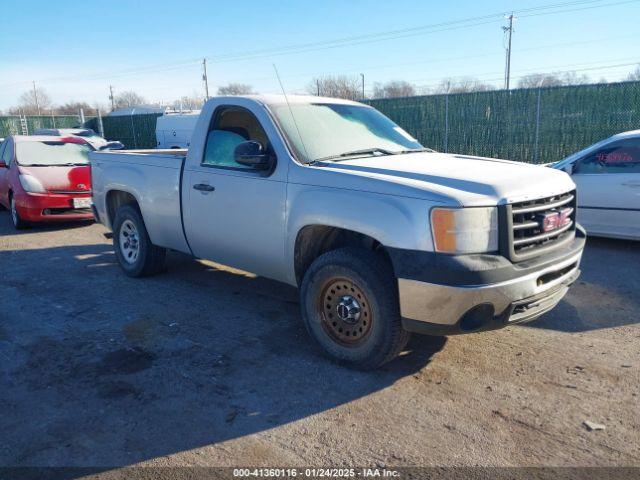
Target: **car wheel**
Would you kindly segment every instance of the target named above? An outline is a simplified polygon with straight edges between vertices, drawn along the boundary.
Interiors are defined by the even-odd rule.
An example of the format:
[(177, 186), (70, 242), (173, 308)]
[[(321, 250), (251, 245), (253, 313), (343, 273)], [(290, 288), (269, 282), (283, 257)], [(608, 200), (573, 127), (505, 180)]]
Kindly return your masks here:
[(10, 200), (10, 215), (12, 223), (15, 228), (19, 230), (27, 228), (29, 226), (28, 223), (21, 218), (19, 213), (17, 210), (17, 206), (14, 198), (11, 195)]
[(138, 208), (132, 205), (124, 205), (118, 209), (114, 222), (113, 244), (116, 257), (121, 267), (128, 276), (135, 277), (142, 277), (156, 274), (165, 269), (166, 250), (151, 243), (141, 214)]
[(310, 334), (330, 357), (349, 366), (367, 370), (376, 368), (396, 357), (404, 349), (410, 335), (402, 328), (396, 279), (389, 262), (382, 254), (360, 248), (343, 248), (323, 254), (314, 261), (304, 276), (300, 293), (303, 318)]

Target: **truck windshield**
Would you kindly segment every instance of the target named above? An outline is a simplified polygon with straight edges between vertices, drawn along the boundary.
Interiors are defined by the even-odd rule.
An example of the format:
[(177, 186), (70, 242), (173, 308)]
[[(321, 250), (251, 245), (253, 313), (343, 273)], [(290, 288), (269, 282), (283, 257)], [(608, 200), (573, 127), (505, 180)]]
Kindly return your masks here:
[(51, 166), (74, 165), (85, 165), (89, 163), (88, 155), (91, 149), (88, 145), (84, 144), (55, 141), (47, 141), (41, 142), (29, 141), (17, 143), (16, 156), (18, 164), (25, 166)]
[(271, 108), (299, 159), (305, 163), (321, 160), (336, 159), (343, 157), (401, 153), (408, 151), (425, 151), (424, 147), (414, 138), (388, 118), (373, 108), (359, 105), (320, 103), (312, 104), (292, 104), (290, 112), (288, 105), (277, 105)]

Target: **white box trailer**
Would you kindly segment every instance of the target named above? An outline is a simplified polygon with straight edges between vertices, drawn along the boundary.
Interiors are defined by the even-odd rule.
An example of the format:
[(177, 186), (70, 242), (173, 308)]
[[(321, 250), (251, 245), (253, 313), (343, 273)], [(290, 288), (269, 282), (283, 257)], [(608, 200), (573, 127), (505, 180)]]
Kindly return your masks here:
[(156, 129), (156, 139), (157, 141), (156, 148), (161, 149), (178, 149), (189, 148), (190, 144), (191, 136), (195, 128), (199, 115), (200, 111), (195, 111), (188, 113), (166, 113), (162, 116), (157, 118)]

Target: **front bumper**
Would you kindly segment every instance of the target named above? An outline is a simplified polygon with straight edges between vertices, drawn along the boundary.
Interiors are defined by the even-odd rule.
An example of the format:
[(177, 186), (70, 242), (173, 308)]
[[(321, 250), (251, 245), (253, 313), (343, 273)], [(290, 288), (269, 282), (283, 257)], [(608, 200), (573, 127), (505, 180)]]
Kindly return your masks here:
[(73, 206), (73, 198), (91, 198), (91, 194), (44, 194), (22, 193), (15, 196), (17, 211), (22, 219), (29, 222), (46, 222), (84, 220), (90, 220), (94, 218), (91, 209), (75, 209)]
[(566, 247), (528, 261), (515, 264), (498, 255), (449, 256), (424, 252), (392, 250), (390, 254), (398, 280), (401, 312), (405, 329), (413, 332), (437, 335), (445, 335), (474, 332), (499, 328), (512, 324), (534, 320), (557, 305), (580, 274), (579, 266), (586, 239), (585, 231), (578, 227), (575, 239)]

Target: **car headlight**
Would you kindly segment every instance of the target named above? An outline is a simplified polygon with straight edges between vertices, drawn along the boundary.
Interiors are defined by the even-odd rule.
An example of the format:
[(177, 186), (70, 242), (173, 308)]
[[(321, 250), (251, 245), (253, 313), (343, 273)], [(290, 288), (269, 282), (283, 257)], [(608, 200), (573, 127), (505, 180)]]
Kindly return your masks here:
[(435, 250), (438, 252), (459, 254), (482, 253), (498, 251), (498, 213), (496, 207), (471, 207), (469, 208), (432, 208), (431, 213), (431, 226)]
[(46, 191), (40, 181), (31, 175), (24, 174), (19, 175), (19, 179), (23, 189), (27, 192), (32, 193), (45, 193)]

